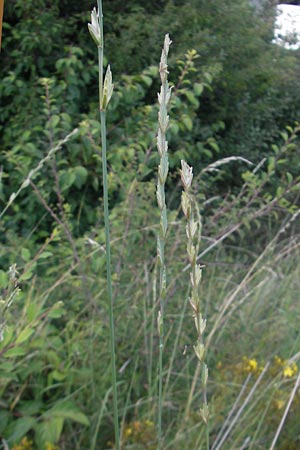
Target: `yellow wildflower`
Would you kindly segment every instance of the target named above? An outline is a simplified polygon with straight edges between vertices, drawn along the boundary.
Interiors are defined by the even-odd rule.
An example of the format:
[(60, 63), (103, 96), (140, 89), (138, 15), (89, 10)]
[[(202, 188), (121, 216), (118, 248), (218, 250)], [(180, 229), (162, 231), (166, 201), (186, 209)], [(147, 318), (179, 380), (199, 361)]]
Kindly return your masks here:
[(51, 443), (47, 442), (46, 446), (46, 450), (60, 450), (59, 447)]
[(283, 369), (283, 373), (284, 377), (288, 378), (293, 376), (293, 372), (290, 366), (288, 366)]
[(257, 366), (257, 361), (254, 359), (250, 359), (248, 362), (249, 367), (252, 372), (255, 371), (256, 371), (258, 364)]
[(276, 365), (281, 366), (284, 364), (283, 360), (281, 358), (276, 355), (274, 358), (274, 361)]
[(25, 436), (20, 443), (21, 444), (14, 445), (11, 450), (31, 450), (33, 449), (32, 445), (32, 441), (30, 440)]
[(275, 403), (278, 410), (280, 410), (284, 407), (285, 403), (283, 400), (276, 400)]
[(127, 438), (132, 435), (133, 431), (131, 427), (127, 426), (129, 427), (126, 427), (124, 433), (126, 438)]
[(243, 358), (245, 364), (244, 365), (244, 370), (249, 373), (256, 373), (258, 369), (258, 364), (256, 360), (257, 359), (250, 359), (246, 357)]
[(294, 370), (294, 373), (295, 375), (298, 371), (298, 367), (296, 363), (294, 361), (291, 365), (292, 367), (293, 372)]
[(156, 438), (155, 428), (155, 424), (150, 420), (146, 419), (141, 421), (137, 420), (133, 421), (130, 423), (125, 425), (123, 433), (124, 442), (128, 443), (139, 444), (143, 444), (145, 449), (147, 448), (148, 450), (152, 449)]
[(147, 419), (146, 421), (145, 419), (145, 425), (149, 427), (153, 427), (154, 425), (155, 424), (151, 421)]
[(294, 376), (297, 373), (298, 369), (297, 365), (294, 362), (290, 365), (286, 366), (283, 370), (283, 375), (285, 378), (289, 378)]

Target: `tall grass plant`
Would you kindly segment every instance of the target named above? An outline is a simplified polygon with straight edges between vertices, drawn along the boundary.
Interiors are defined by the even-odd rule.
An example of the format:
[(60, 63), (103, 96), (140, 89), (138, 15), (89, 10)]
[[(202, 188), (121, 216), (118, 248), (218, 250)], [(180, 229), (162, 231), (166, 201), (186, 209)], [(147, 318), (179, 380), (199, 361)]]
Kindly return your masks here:
[(99, 105), (101, 129), (102, 165), (103, 187), (104, 216), (105, 230), (106, 265), (107, 279), (107, 287), (110, 337), (111, 371), (112, 382), (113, 402), (114, 420), (115, 442), (116, 450), (120, 449), (119, 417), (118, 410), (117, 379), (115, 345), (115, 328), (113, 306), (113, 296), (111, 266), (111, 250), (110, 233), (109, 216), (108, 193), (107, 156), (106, 118), (106, 111), (113, 92), (112, 76), (110, 66), (108, 66), (105, 77), (103, 77), (104, 53), (103, 20), (102, 0), (97, 0), (98, 10), (94, 8), (91, 14), (91, 21), (88, 25), (90, 33), (96, 44), (98, 49), (99, 91)]

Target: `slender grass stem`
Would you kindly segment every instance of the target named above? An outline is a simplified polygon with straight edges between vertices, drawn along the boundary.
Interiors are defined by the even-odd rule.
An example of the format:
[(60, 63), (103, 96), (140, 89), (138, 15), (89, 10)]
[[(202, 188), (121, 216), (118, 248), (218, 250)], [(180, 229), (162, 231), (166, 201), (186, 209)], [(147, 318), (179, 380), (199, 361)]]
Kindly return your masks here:
[[(155, 334), (155, 321), (156, 323), (155, 316), (156, 309), (157, 289), (157, 279), (158, 263), (157, 260), (154, 266), (153, 278), (152, 289), (152, 297), (151, 314), (150, 337), (150, 344), (149, 367), (149, 398), (150, 400), (153, 395), (152, 381), (153, 377), (153, 353)], [(156, 389), (155, 387), (155, 391), (156, 393)]]
[(106, 145), (106, 111), (100, 111), (101, 129), (102, 153), (103, 184), (104, 217), (105, 221), (105, 231), (106, 253), (107, 286), (108, 298), (109, 318), (110, 340), (111, 366), (113, 401), (114, 423), (115, 436), (116, 450), (119, 450), (119, 434), (118, 411), (117, 383), (116, 368), (115, 340), (113, 306), (112, 289), (111, 266), (110, 237), (109, 215), (108, 196), (107, 164)]
[[(99, 67), (99, 99), (102, 99), (103, 97), (103, 46), (98, 46), (98, 61), (100, 62)], [(100, 104), (100, 112), (101, 110), (101, 102)]]
[(206, 428), (206, 450), (210, 450), (210, 446), (209, 433), (209, 419), (208, 417)]
[(163, 376), (163, 349), (164, 343), (163, 326), (161, 326), (161, 333), (159, 341), (159, 382), (158, 403), (158, 450), (161, 450), (162, 446), (162, 414), (163, 398), (162, 394)]

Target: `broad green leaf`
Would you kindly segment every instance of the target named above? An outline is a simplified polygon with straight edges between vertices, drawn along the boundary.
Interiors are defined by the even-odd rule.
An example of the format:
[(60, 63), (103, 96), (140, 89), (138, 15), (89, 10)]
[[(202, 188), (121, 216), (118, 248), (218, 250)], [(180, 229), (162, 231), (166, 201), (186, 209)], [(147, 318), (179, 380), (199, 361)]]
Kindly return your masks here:
[(3, 372), (0, 370), (1, 387), (0, 391), (0, 395), (2, 398), (3, 393), (7, 392), (7, 386), (13, 381), (17, 381), (17, 377), (12, 375), (12, 373)]
[(44, 407), (44, 403), (42, 401), (36, 400), (29, 400), (27, 401), (21, 401), (21, 402), (18, 406), (18, 410), (22, 416), (30, 416), (38, 414), (42, 411)]
[(49, 311), (48, 316), (50, 318), (54, 318), (52, 319), (59, 318), (65, 314), (65, 310), (64, 310), (62, 302), (58, 302), (62, 304), (58, 305), (56, 305)]
[(152, 77), (156, 77), (158, 73), (158, 67), (153, 65), (149, 67), (145, 70), (145, 73), (149, 73)]
[(275, 159), (274, 157), (270, 157), (268, 163), (268, 174), (271, 174), (273, 171), (275, 167)]
[(31, 279), (33, 275), (32, 268), (29, 268), (31, 269), (27, 271), (22, 274), (20, 278), (20, 281), (26, 281)]
[(11, 326), (6, 326), (3, 333), (3, 338), (4, 338), (2, 342), (0, 342), (0, 349), (3, 348), (4, 348), (11, 342), (13, 335), (14, 330), (13, 329)]
[(220, 150), (218, 145), (216, 141), (214, 139), (210, 139), (209, 141), (208, 139), (208, 143), (218, 154)]
[(78, 166), (73, 169), (73, 170), (75, 174), (75, 178), (74, 183), (77, 188), (81, 188), (84, 183), (85, 183), (87, 179), (88, 173), (87, 169), (82, 166)]
[(30, 251), (26, 248), (22, 248), (21, 250), (21, 254), (22, 258), (25, 262), (28, 262), (30, 259), (31, 255)]
[(194, 86), (194, 91), (197, 96), (202, 95), (200, 94), (204, 91), (203, 90), (204, 87), (202, 83), (195, 83)]
[(65, 171), (61, 173), (59, 181), (61, 191), (64, 191), (70, 188), (74, 183), (76, 178), (76, 174), (74, 173), (72, 169), (71, 170)]
[(16, 344), (19, 344), (28, 340), (33, 333), (34, 331), (34, 329), (30, 328), (25, 328), (25, 329), (21, 331), (21, 332), (18, 336), (16, 342)]
[(212, 80), (212, 77), (210, 73), (206, 72), (204, 74), (204, 78), (206, 79), (209, 84), (211, 84)]
[(29, 266), (27, 271), (25, 266), (25, 270), (20, 277), (21, 282), (22, 281), (25, 281), (31, 279), (33, 275), (33, 273), (36, 267), (36, 262), (32, 262), (34, 263), (30, 264), (30, 268)]
[[(52, 365), (57, 367), (61, 364), (61, 360), (57, 352), (53, 350), (48, 350), (47, 353), (47, 359)], [(49, 341), (48, 345), (50, 344), (53, 348), (53, 343)], [(55, 348), (57, 348), (56, 346)]]
[(49, 417), (44, 421), (35, 426), (35, 435), (36, 441), (38, 445), (39, 450), (45, 449), (47, 444), (55, 444), (60, 438), (63, 427), (64, 421), (64, 417), (52, 416), (54, 417)]
[(34, 427), (36, 423), (36, 419), (32, 417), (23, 417), (11, 423), (7, 431), (9, 435), (8, 436), (7, 438), (8, 442), (12, 442), (13, 443), (18, 441), (24, 436)]
[(6, 288), (8, 283), (8, 275), (5, 271), (1, 270), (0, 271), (0, 288)]
[(56, 405), (45, 413), (43, 415), (44, 418), (53, 417), (60, 417), (65, 419), (69, 419), (87, 426), (89, 425), (89, 420), (86, 415), (82, 413), (79, 409), (73, 402), (69, 401), (65, 402), (63, 402)]
[(23, 134), (22, 133), (22, 137), (23, 141), (26, 141), (30, 139), (31, 135), (32, 134), (30, 130), (25, 130)]
[(4, 410), (1, 407), (0, 414), (0, 434), (2, 434), (6, 427), (8, 422), (9, 418), (10, 415), (8, 411)]
[(286, 151), (289, 151), (297, 149), (297, 145), (294, 143), (289, 143), (286, 147)]
[(170, 132), (175, 135), (178, 135), (179, 131), (179, 127), (177, 123), (174, 121), (172, 121), (170, 125)]
[(62, 372), (57, 370), (52, 370), (54, 371), (50, 372), (49, 376), (53, 378), (54, 380), (58, 381), (62, 381), (67, 378), (65, 377), (67, 376), (66, 372)]
[(37, 303), (31, 303), (27, 306), (26, 310), (26, 314), (29, 321), (31, 321), (35, 319), (40, 312), (41, 308), (41, 306), (36, 304)]
[(291, 184), (293, 180), (293, 177), (291, 173), (289, 172), (287, 172), (286, 175), (287, 179), (289, 184)]
[(288, 141), (288, 134), (286, 132), (282, 132), (280, 133), (281, 137), (285, 140), (283, 141)]
[(53, 129), (56, 128), (60, 121), (60, 117), (57, 115), (52, 115), (49, 122), (48, 127)]
[(209, 149), (203, 148), (202, 153), (202, 154), (208, 156), (206, 157), (210, 158), (214, 155), (213, 154)]
[(18, 347), (14, 347), (6, 351), (3, 355), (3, 356), (7, 358), (11, 358), (19, 356), (23, 356), (26, 352), (27, 351), (23, 348)]
[(14, 366), (15, 365), (11, 362), (7, 361), (5, 362), (1, 362), (0, 367), (1, 371), (5, 371), (9, 372), (13, 370)]
[(53, 253), (49, 251), (44, 251), (46, 252), (42, 252), (39, 256), (39, 259), (46, 259), (54, 255), (53, 254)]
[(187, 91), (186, 89), (185, 94), (190, 103), (196, 107), (200, 106), (199, 105), (199, 102), (195, 96), (194, 93), (188, 90)]
[(181, 119), (183, 124), (184, 124), (187, 130), (190, 131), (192, 130), (193, 126), (193, 122), (190, 116), (189, 116), (185, 114), (184, 114)]
[(152, 82), (152, 78), (148, 76), (144, 75), (142, 75), (141, 78), (144, 83), (148, 86), (151, 86)]

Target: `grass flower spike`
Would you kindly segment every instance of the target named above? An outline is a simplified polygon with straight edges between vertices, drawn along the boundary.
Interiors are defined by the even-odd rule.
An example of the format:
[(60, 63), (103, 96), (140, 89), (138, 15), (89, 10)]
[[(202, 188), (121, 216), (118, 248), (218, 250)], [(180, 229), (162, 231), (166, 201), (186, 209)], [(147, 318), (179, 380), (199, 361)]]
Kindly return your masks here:
[(101, 101), (101, 110), (105, 110), (111, 98), (113, 92), (113, 88), (114, 86), (112, 82), (112, 73), (110, 67), (110, 65), (108, 65), (104, 81), (103, 90), (103, 95)]
[(102, 46), (101, 31), (100, 26), (99, 15), (99, 11), (98, 14), (95, 7), (94, 7), (91, 13), (91, 23), (88, 23), (88, 28), (91, 35), (93, 39), (97, 46)]
[[(207, 402), (207, 389), (208, 369), (205, 360), (205, 348), (203, 336), (206, 326), (206, 320), (203, 318), (199, 290), (202, 274), (202, 266), (197, 263), (197, 258), (199, 242), (201, 237), (201, 217), (192, 195), (190, 191), (192, 186), (193, 174), (192, 168), (186, 162), (182, 160), (180, 173), (184, 191), (183, 189), (181, 200), (181, 204), (184, 215), (186, 219), (187, 251), (191, 270), (190, 274), (191, 290), (191, 296), (189, 300), (193, 310), (193, 314), (197, 335), (197, 342), (193, 347), (201, 368), (201, 380), (203, 392), (203, 404), (200, 410), (200, 414), (206, 426), (208, 425), (209, 412)], [(191, 399), (189, 399), (187, 409), (189, 410)], [(208, 426), (207, 428), (207, 447), (208, 445)], [(197, 213), (195, 219), (194, 210), (195, 208)]]
[(168, 73), (167, 58), (171, 41), (168, 34), (165, 37), (160, 63), (159, 69), (161, 81), (161, 89), (158, 98), (159, 105), (158, 120), (159, 124), (157, 138), (157, 147), (160, 158), (160, 162), (158, 167), (157, 198), (158, 206), (160, 210), (160, 224), (159, 233), (157, 239), (157, 256), (160, 269), (159, 311), (157, 319), (159, 339), (159, 367), (158, 420), (158, 450), (162, 449), (162, 386), (164, 334), (164, 304), (166, 293), (166, 272), (164, 252), (166, 234), (168, 225), (167, 218), (167, 210), (165, 200), (165, 184), (169, 170), (168, 153), (168, 143), (166, 139), (166, 132), (168, 128), (169, 118), (167, 110), (171, 95), (171, 89), (169, 86), (167, 77)]

